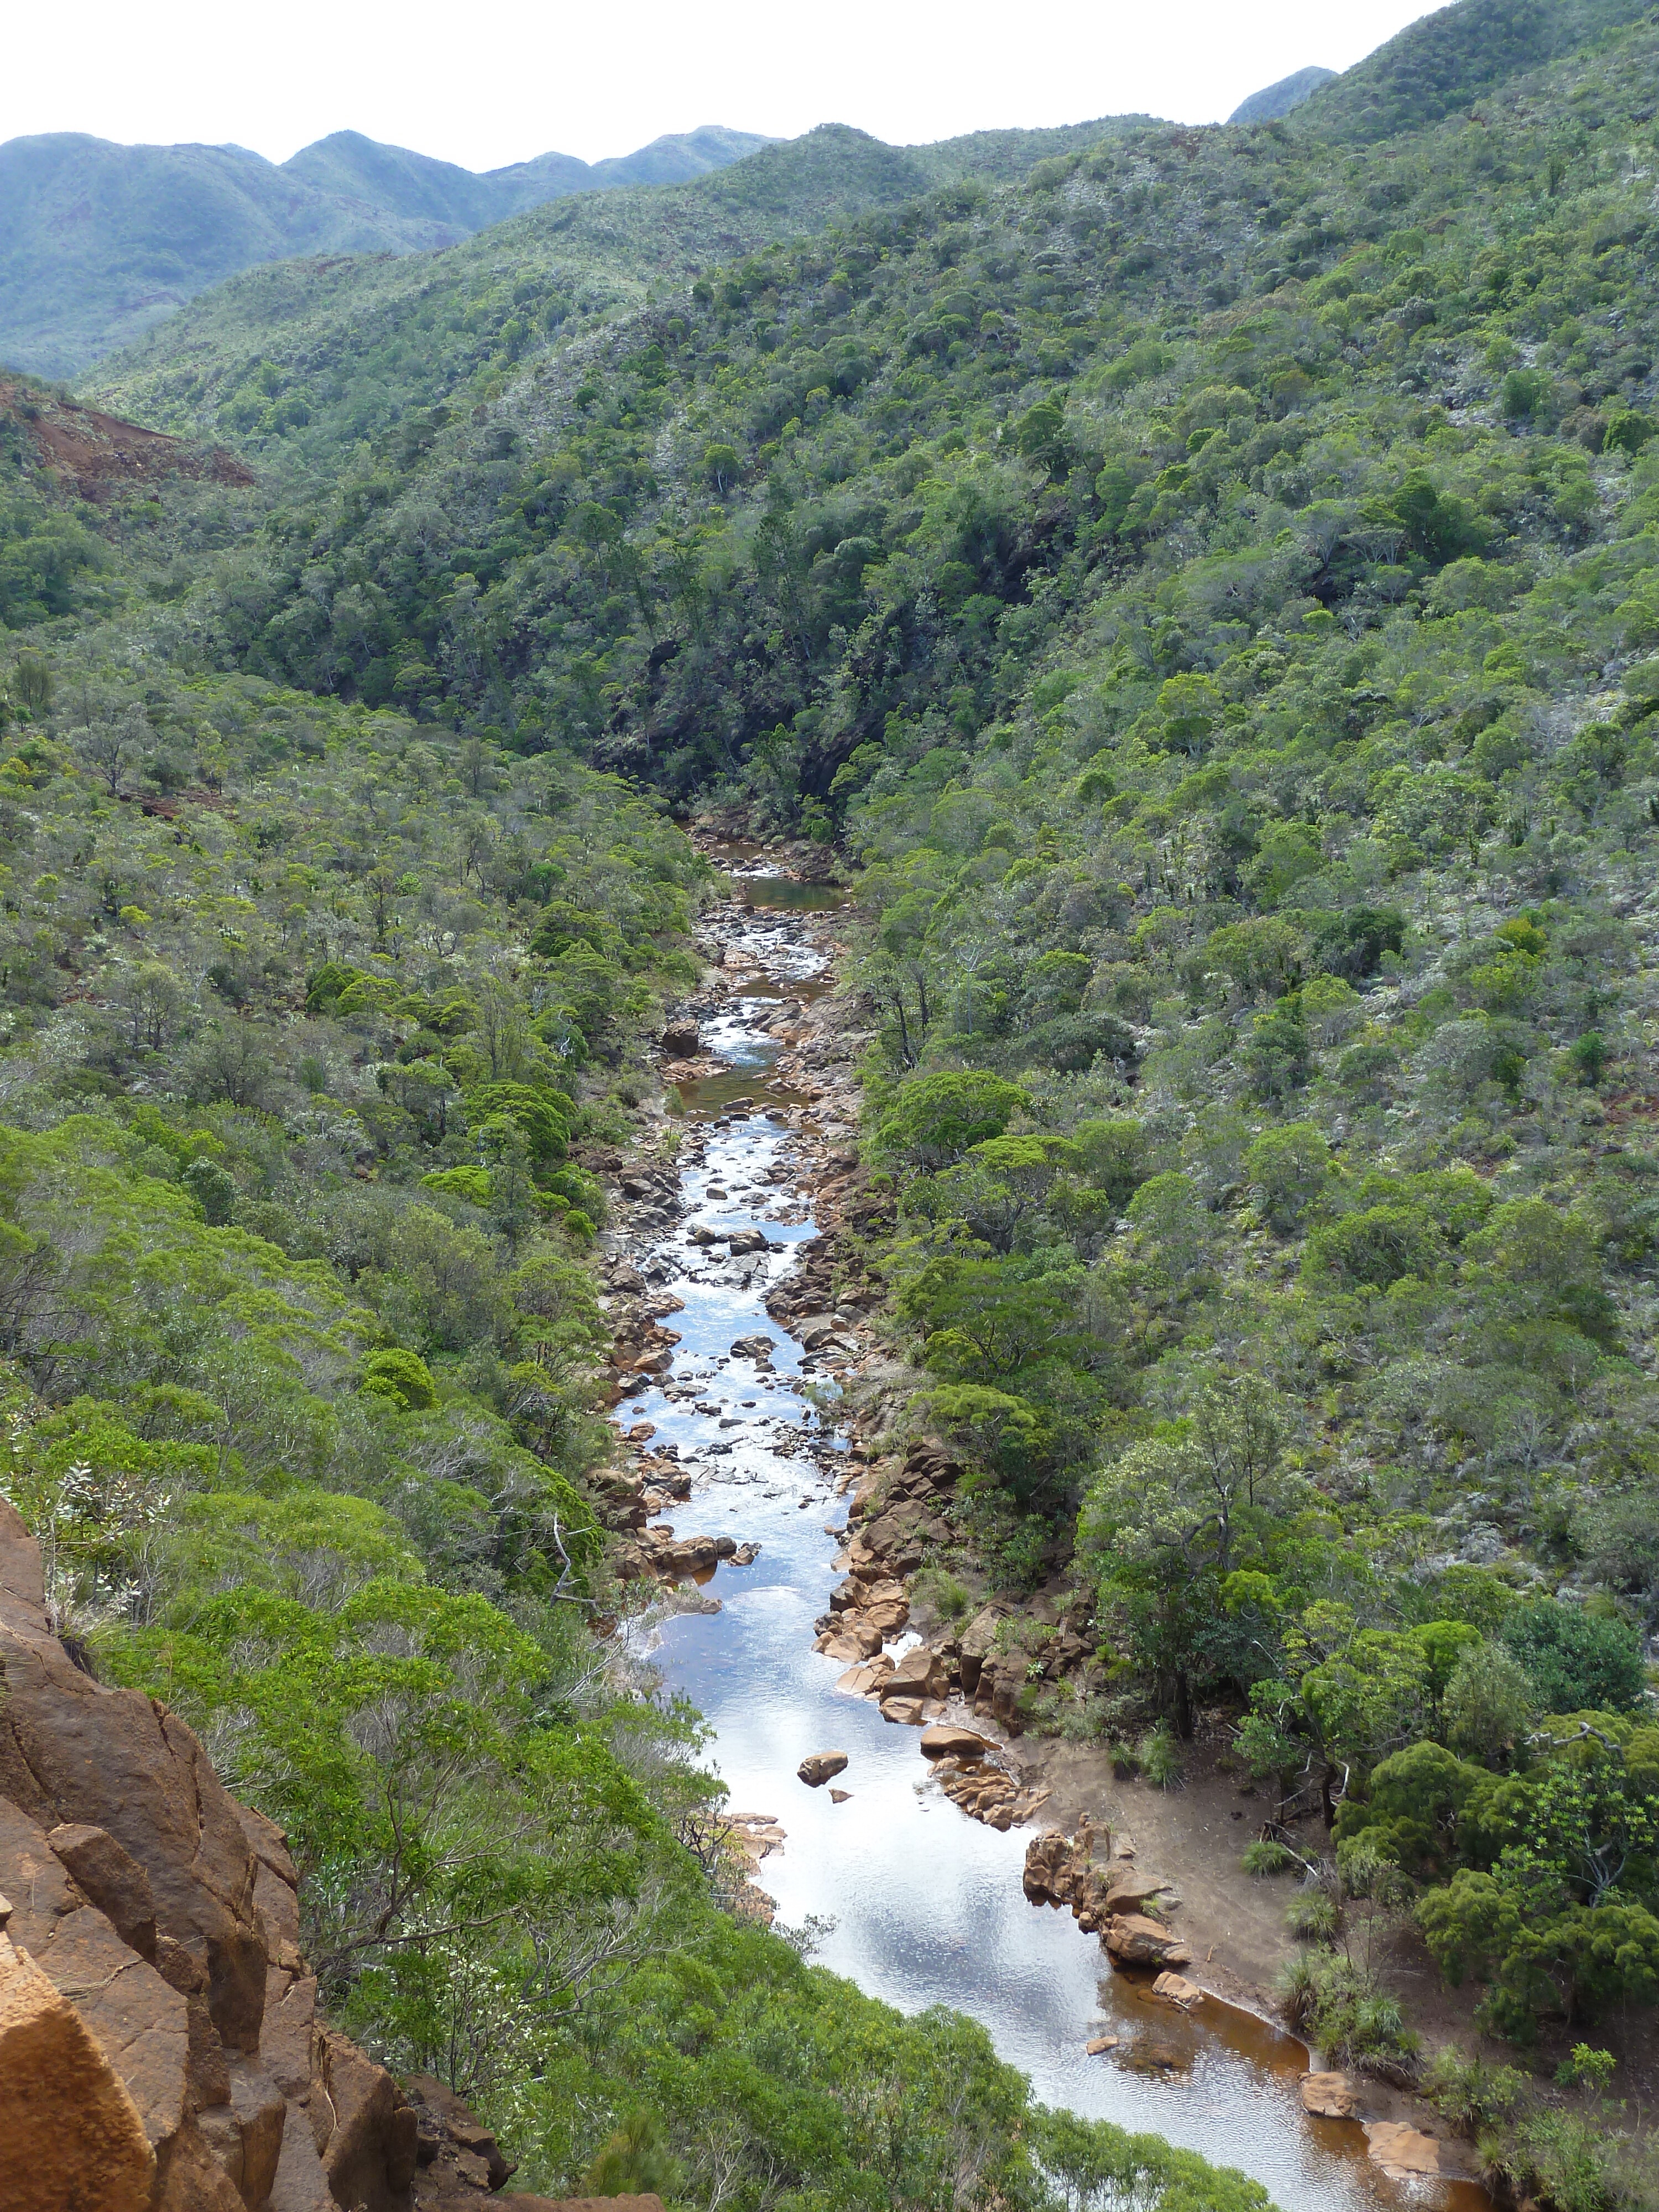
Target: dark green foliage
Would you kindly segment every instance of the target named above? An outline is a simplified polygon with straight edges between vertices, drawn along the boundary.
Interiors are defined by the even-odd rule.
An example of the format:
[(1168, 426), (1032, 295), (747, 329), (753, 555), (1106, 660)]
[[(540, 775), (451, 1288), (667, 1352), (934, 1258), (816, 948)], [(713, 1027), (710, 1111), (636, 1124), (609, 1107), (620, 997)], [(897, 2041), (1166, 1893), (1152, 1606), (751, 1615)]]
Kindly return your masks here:
[(1364, 143), (1420, 127), (1473, 102), (1513, 76), (1589, 43), (1596, 34), (1639, 20), (1638, 0), (1558, 0), (1547, 6), (1536, 0), (1466, 0), (1464, 4), (1416, 22), (1332, 85), (1316, 94), (1297, 120), (1299, 127), (1332, 138)]
[(1518, 1607), (1501, 1629), (1503, 1639), (1528, 1674), (1541, 1710), (1557, 1714), (1596, 1710), (1626, 1712), (1636, 1710), (1646, 1692), (1645, 1669), (1639, 1638), (1622, 1622), (1547, 1601)]

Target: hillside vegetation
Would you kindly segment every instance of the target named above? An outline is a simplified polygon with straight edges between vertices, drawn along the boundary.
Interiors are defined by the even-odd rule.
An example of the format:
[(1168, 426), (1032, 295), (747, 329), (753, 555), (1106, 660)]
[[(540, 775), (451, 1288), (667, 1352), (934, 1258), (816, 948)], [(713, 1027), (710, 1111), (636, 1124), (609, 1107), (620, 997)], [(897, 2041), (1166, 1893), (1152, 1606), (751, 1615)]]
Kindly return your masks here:
[[(1659, 1975), (1659, 1776), (1644, 1644), (1659, 1618), (1654, 881), (1659, 805), (1659, 406), (1655, 398), (1653, 24), (1606, 6), (1528, 13), (1465, 0), (1262, 128), (1125, 127), (1044, 153), (1019, 136), (915, 155), (826, 131), (684, 187), (540, 210), (440, 257), (245, 276), (106, 374), (101, 396), (153, 423), (236, 444), (263, 489), (183, 483), (78, 512), (20, 476), (5, 801), (10, 1351), (35, 1394), (16, 1489), (89, 1549), (63, 1554), (106, 1663), (174, 1696), (310, 1853), (336, 2003), (404, 2063), (474, 2051), (508, 1986), (513, 2033), (457, 2067), (568, 2181), (618, 2126), (699, 2203), (715, 2138), (738, 2142), (736, 2196), (851, 2203), (875, 2153), (869, 2065), (905, 2113), (894, 2199), (945, 2203), (948, 2051), (969, 2053), (977, 2203), (1070, 2177), (1071, 2201), (1107, 2202), (1118, 2138), (1054, 2136), (960, 2024), (905, 2027), (720, 1915), (677, 1845), (700, 1799), (690, 1724), (596, 1674), (567, 1601), (611, 1601), (582, 1509), (595, 1148), (617, 1142), (702, 878), (672, 818), (698, 813), (835, 848), (860, 890), (872, 1248), (916, 1403), (972, 1462), (933, 1595), (945, 1613), (1000, 1595), (1026, 1662), (1024, 1718), (1173, 1782), (1201, 1717), (1275, 1803), (1326, 1815), (1285, 2004), (1322, 2051), (1414, 2079), (1412, 1981), (1388, 1978), (1409, 1929), (1516, 2063), (1437, 2058), (1419, 2077), (1520, 2192), (1564, 2209), (1654, 2203), (1647, 2154), (1616, 2100), (1643, 2093)], [(448, 1726), (462, 1644), (495, 1654), (465, 1686), (490, 1718), (472, 1788), (528, 1792), (472, 1895), (525, 1881), (505, 1931), (448, 1949), (350, 1948), (389, 1850), (346, 1725), (388, 1609), (427, 1671), (410, 1710)], [(1249, 2185), (1157, 2167), (1168, 2203), (1249, 2203)], [(459, 1863), (439, 1850), (411, 1913), (449, 1927)], [(512, 1856), (556, 1806), (557, 1896)], [(161, 1450), (154, 1511), (112, 1502), (142, 1443)], [(338, 1698), (295, 1728), (294, 1670)], [(204, 1282), (225, 1336), (181, 1324)], [(793, 2100), (807, 2074), (823, 2093), (806, 2141)], [(104, 1462), (83, 1437), (102, 1423), (135, 1439)]]

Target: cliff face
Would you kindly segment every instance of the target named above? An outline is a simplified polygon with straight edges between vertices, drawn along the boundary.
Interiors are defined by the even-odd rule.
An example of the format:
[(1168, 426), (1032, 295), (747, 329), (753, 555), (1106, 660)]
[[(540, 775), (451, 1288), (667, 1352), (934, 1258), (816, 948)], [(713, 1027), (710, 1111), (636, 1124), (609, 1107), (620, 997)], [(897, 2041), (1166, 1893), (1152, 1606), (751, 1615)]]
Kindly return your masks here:
[(103, 1687), (73, 1663), (48, 1625), (40, 1551), (10, 1505), (0, 1498), (0, 2212), (437, 2212), (500, 2186), (511, 2170), (488, 2135), (438, 2083), (416, 2083), (407, 2095), (386, 2072), (317, 2017), (316, 1985), (299, 1952), (298, 1878), (279, 1830), (226, 1792), (192, 1730), (141, 1692)]

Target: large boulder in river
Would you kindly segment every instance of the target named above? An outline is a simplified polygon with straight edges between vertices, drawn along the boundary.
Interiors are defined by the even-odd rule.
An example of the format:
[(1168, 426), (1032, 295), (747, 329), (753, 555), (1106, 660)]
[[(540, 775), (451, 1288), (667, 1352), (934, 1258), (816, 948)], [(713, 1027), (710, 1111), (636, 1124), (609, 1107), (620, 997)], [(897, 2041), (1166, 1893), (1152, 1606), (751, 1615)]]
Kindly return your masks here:
[(965, 1727), (953, 1723), (934, 1723), (924, 1729), (919, 1746), (923, 1756), (932, 1760), (951, 1757), (963, 1761), (978, 1760), (998, 1747), (992, 1741)]
[(860, 1615), (839, 1614), (836, 1627), (821, 1635), (815, 1643), (815, 1650), (842, 1664), (875, 1659), (881, 1652), (884, 1639), (881, 1630), (865, 1622)]
[(1446, 2148), (1438, 2140), (1398, 2121), (1364, 2122), (1370, 2156), (1390, 2179), (1407, 2179), (1438, 2177), (1455, 2172), (1455, 2167), (1446, 2159)]
[(947, 1695), (950, 1685), (949, 1667), (943, 1656), (923, 1646), (917, 1646), (899, 1659), (892, 1674), (882, 1686), (878, 1693), (884, 1704), (891, 1697), (941, 1700)]
[(937, 1717), (943, 1711), (942, 1700), (910, 1696), (883, 1697), (879, 1702), (884, 1722), (899, 1724), (921, 1726)]
[(808, 1786), (817, 1789), (846, 1770), (849, 1762), (848, 1754), (838, 1750), (807, 1756), (798, 1767), (798, 1778)]
[(901, 1633), (909, 1623), (908, 1601), (902, 1597), (872, 1602), (864, 1608), (861, 1618), (868, 1626), (879, 1633), (884, 1641)]
[(696, 1057), (700, 1048), (700, 1031), (696, 1023), (677, 1023), (665, 1030), (659, 1038), (660, 1048), (669, 1058), (687, 1059)]

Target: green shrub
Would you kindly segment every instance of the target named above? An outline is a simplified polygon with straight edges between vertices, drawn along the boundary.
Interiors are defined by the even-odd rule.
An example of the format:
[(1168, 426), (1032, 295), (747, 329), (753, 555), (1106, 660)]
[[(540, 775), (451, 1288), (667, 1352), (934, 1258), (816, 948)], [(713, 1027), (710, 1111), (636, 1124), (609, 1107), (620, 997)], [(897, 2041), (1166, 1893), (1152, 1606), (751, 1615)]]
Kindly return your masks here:
[(912, 1585), (914, 1596), (943, 1620), (957, 1623), (965, 1618), (972, 1601), (968, 1589), (946, 1570), (935, 1566), (925, 1566), (916, 1574)]
[(1646, 1691), (1646, 1672), (1639, 1636), (1620, 1620), (1602, 1618), (1549, 1599), (1519, 1607), (1502, 1627), (1501, 1638), (1529, 1679), (1540, 1708), (1546, 1712), (1565, 1714), (1586, 1711), (1633, 1711), (1640, 1705)]
[(1299, 1941), (1319, 1944), (1328, 1943), (1335, 1936), (1340, 1922), (1340, 1912), (1335, 1899), (1324, 1889), (1310, 1889), (1293, 1899), (1286, 1909), (1285, 1922), (1288, 1931)]
[(1255, 1877), (1272, 1876), (1289, 1871), (1297, 1862), (1294, 1854), (1282, 1843), (1273, 1838), (1255, 1838), (1246, 1845), (1240, 1859), (1244, 1871)]
[(388, 1399), (404, 1411), (425, 1411), (435, 1406), (438, 1398), (434, 1382), (424, 1361), (417, 1354), (396, 1346), (372, 1352), (363, 1361), (363, 1394)]
[(1141, 1738), (1136, 1750), (1139, 1767), (1148, 1782), (1163, 1790), (1171, 1790), (1182, 1786), (1182, 1764), (1176, 1739), (1167, 1723), (1160, 1723)]

